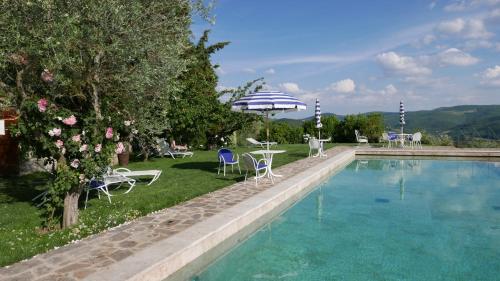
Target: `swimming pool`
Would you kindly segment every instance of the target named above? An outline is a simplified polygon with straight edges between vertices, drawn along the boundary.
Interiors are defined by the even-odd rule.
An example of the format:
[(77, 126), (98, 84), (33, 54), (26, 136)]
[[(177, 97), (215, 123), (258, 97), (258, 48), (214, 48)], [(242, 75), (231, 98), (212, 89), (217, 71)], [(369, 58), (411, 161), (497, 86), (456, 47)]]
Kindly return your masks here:
[(400, 160), (355, 160), (342, 171), (328, 180), (291, 208), (266, 225), (245, 241), (230, 251), (191, 279), (200, 281), (209, 280), (497, 280), (500, 273), (500, 163), (472, 161)]

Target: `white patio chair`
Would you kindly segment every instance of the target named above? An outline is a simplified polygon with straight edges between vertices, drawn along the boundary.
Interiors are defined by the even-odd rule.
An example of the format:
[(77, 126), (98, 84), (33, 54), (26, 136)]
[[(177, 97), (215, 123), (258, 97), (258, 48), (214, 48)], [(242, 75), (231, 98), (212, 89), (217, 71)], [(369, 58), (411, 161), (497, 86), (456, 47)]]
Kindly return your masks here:
[(268, 144), (270, 145), (268, 146), (277, 145), (277, 142), (260, 142), (252, 138), (247, 138), (246, 140), (252, 144), (252, 145), (256, 146), (260, 146), (262, 148), (267, 147), (267, 143)]
[[(313, 137), (311, 139), (310, 137), (308, 144), (309, 142), (309, 153), (308, 157), (316, 157), (320, 155), (321, 144), (317, 138)], [(316, 154), (314, 155), (311, 153), (315, 150), (316, 150)]]
[(162, 172), (162, 170), (142, 170), (132, 171), (129, 169), (121, 167), (114, 170), (113, 169), (113, 174), (119, 174), (123, 176), (128, 178), (133, 177), (152, 177), (151, 181), (147, 184), (149, 186), (159, 178)]
[[(258, 180), (261, 178), (265, 177), (268, 171), (268, 163), (266, 159), (261, 159), (257, 161), (252, 155), (248, 153), (244, 153), (243, 155), (242, 153), (243, 164), (246, 169), (245, 180), (246, 183), (249, 171), (255, 172), (255, 177), (254, 177), (256, 187), (258, 184)], [(272, 183), (274, 183), (273, 177), (270, 177)]]
[(393, 142), (395, 144), (393, 145), (397, 145), (398, 139), (396, 135), (389, 135), (389, 134), (385, 132), (383, 133), (382, 134), (382, 140), (387, 143), (387, 148), (391, 148)]
[(421, 140), (422, 136), (421, 132), (417, 132), (412, 135), (411, 138), (410, 144), (411, 148), (415, 148), (416, 147), (422, 149)]
[(234, 165), (237, 165), (240, 175), (241, 173), (241, 169), (239, 163), (239, 156), (237, 153), (235, 158), (233, 153), (230, 149), (224, 148), (220, 149), (219, 148), (218, 155), (219, 161), (218, 174), (220, 174), (220, 169), (223, 164), (223, 174), (225, 177), (226, 173), (226, 165), (231, 165), (231, 169), (233, 173), (234, 169)]
[(192, 157), (194, 153), (189, 151), (179, 151), (173, 150), (165, 139), (157, 139), (158, 146), (159, 146), (158, 150), (160, 150), (158, 152), (160, 156), (171, 156), (174, 160), (176, 157), (180, 157), (184, 158), (187, 156)]
[(355, 130), (356, 141), (359, 143), (363, 143), (368, 144), (368, 140), (366, 136), (364, 136), (360, 135), (359, 131), (357, 130)]

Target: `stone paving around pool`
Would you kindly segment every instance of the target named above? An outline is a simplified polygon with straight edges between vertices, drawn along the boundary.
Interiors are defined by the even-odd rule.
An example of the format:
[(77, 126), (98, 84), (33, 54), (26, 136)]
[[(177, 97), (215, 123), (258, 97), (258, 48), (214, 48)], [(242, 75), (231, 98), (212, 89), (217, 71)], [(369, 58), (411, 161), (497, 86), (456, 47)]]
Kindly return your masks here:
[[(255, 186), (254, 181), (240, 182), (225, 188), (198, 197), (173, 207), (162, 210), (101, 233), (37, 256), (33, 258), (0, 269), (0, 281), (11, 280), (82, 280), (92, 274), (109, 267), (149, 247), (154, 248), (156, 244), (188, 228), (265, 190), (272, 186), (268, 178), (260, 181), (258, 186)], [(275, 185), (286, 179), (337, 155), (344, 151), (352, 149), (348, 147), (336, 147), (326, 151), (328, 157), (316, 158), (307, 158), (276, 168), (275, 172), (284, 176), (275, 180)]]

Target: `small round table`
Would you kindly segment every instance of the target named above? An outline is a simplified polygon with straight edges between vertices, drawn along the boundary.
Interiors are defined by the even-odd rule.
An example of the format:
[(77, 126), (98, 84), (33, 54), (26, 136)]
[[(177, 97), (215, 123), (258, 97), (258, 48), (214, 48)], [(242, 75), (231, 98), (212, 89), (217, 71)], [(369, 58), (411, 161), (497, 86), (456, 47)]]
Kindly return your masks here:
[(254, 151), (250, 152), (251, 154), (258, 155), (262, 155), (267, 161), (267, 171), (269, 176), (278, 177), (282, 177), (282, 175), (278, 175), (273, 173), (272, 169), (272, 165), (273, 155), (275, 154), (284, 153), (287, 151), (283, 150), (257, 150), (259, 151)]

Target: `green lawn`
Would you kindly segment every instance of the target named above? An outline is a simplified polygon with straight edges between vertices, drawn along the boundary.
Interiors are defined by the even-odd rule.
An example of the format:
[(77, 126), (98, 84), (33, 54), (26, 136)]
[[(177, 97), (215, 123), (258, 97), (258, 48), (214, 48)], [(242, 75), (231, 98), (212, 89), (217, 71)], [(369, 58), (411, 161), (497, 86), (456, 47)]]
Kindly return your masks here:
[[(128, 168), (136, 170), (147, 169), (161, 169), (163, 172), (159, 180), (150, 186), (140, 183), (128, 194), (123, 194), (124, 188), (114, 191), (111, 205), (103, 195), (99, 200), (94, 192), (87, 209), (83, 211), (84, 195), (81, 196), (80, 224), (69, 230), (44, 233), (40, 231), (43, 217), (42, 211), (35, 206), (31, 199), (40, 193), (45, 178), (44, 174), (38, 173), (22, 177), (0, 180), (0, 266), (4, 266), (67, 243), (101, 231), (124, 222), (179, 203), (212, 191), (228, 186), (244, 179), (242, 175), (229, 173), (226, 177), (218, 176), (217, 172), (218, 160), (215, 151), (196, 151), (192, 158), (177, 159), (165, 158), (155, 158), (147, 162), (133, 162), (129, 164)], [(282, 165), (307, 157), (309, 147), (305, 144), (300, 145), (279, 145), (277, 149), (285, 149), (287, 153), (276, 155), (273, 162), (273, 168)], [(247, 148), (238, 148), (234, 150), (239, 154), (255, 149)], [(334, 144), (327, 144), (328, 149)]]

